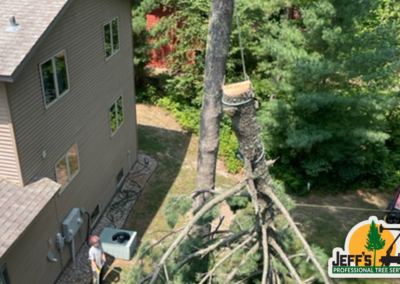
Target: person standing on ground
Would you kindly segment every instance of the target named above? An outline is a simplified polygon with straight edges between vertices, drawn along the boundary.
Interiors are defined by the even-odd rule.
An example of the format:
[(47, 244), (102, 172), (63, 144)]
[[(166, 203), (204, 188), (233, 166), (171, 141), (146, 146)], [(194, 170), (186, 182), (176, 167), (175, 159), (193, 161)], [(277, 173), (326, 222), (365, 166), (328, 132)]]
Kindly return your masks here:
[(94, 235), (90, 237), (90, 244), (92, 245), (90, 249), (89, 250), (89, 259), (91, 262), (92, 271), (93, 275), (93, 284), (100, 284), (102, 283), (102, 279), (105, 271), (105, 267), (106, 257), (101, 245), (99, 237), (95, 235)]

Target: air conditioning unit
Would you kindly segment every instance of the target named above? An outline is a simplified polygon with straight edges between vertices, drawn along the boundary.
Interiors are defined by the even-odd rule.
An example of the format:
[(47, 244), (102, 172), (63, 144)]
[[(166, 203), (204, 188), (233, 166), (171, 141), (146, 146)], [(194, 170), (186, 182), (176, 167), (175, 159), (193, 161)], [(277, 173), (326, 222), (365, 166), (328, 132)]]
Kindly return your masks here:
[(100, 238), (104, 252), (114, 257), (119, 259), (130, 260), (132, 257), (136, 247), (137, 239), (137, 235), (135, 231), (131, 231), (113, 228), (104, 228), (103, 232), (101, 233)]

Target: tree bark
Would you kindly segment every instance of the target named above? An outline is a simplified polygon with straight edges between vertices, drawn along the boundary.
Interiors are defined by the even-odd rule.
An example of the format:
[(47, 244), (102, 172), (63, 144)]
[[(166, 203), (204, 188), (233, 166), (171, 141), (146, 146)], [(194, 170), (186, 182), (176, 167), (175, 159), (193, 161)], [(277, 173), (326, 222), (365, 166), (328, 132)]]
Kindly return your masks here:
[[(211, 7), (211, 16), (207, 40), (207, 44), (205, 64), (204, 93), (201, 114), (200, 137), (197, 166), (197, 171), (196, 190), (209, 189), (215, 189), (216, 164), (219, 145), (219, 138), (220, 124), (222, 113), (222, 106), (221, 102), (222, 94), (222, 89), (226, 68), (227, 58), (229, 50), (229, 42), (231, 31), (234, 4), (234, 0), (212, 0)], [(202, 205), (207, 197), (207, 193), (199, 194), (195, 199), (195, 207), (198, 208)]]
[[(239, 143), (240, 150), (244, 158), (246, 173), (249, 183), (249, 191), (257, 215), (260, 220), (260, 226), (267, 220), (271, 219), (273, 213), (271, 205), (272, 201), (265, 195), (261, 195), (258, 191), (265, 191), (269, 186), (270, 177), (268, 169), (268, 164), (264, 157), (264, 146), (261, 135), (261, 127), (257, 120), (255, 102), (253, 98), (253, 90), (250, 82), (248, 82), (248, 87), (246, 92), (235, 93), (235, 88), (225, 91), (223, 98), (224, 105), (223, 108), (225, 113), (231, 117), (232, 122), (232, 126)], [(236, 84), (242, 88), (247, 82)]]
[[(275, 204), (280, 210), (302, 243), (313, 263), (324, 279), (325, 283), (330, 283), (324, 271), (318, 262), (310, 247), (294, 223), (284, 206), (276, 196), (269, 184), (270, 178), (268, 167), (268, 163), (264, 158), (264, 146), (261, 135), (261, 128), (257, 120), (255, 104), (253, 97), (253, 91), (250, 82), (242, 82), (224, 87), (223, 102), (223, 106), (224, 112), (230, 116), (232, 121), (232, 127), (238, 139), (240, 149), (244, 158), (247, 178), (248, 178), (249, 192), (255, 209), (256, 219), (259, 225), (260, 236), (259, 240), (265, 240), (261, 242), (263, 248), (264, 258), (264, 262), (268, 261), (268, 244), (265, 243), (266, 236), (274, 236), (273, 229), (269, 235), (268, 227), (273, 226), (273, 222), (275, 213), (272, 204)], [(269, 273), (266, 262), (264, 264), (262, 282), (266, 284), (266, 275)], [(248, 86), (246, 91), (246, 83)]]

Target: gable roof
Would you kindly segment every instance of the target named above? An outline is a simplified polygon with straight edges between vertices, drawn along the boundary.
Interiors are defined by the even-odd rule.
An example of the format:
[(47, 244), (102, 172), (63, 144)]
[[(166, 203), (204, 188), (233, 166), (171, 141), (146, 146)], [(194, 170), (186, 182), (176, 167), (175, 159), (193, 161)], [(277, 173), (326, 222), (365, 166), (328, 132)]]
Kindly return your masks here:
[[(0, 0), (0, 81), (13, 82), (15, 78), (18, 74), (18, 70), (22, 69), (25, 62), (29, 60), (29, 55), (35, 51), (50, 31), (53, 26), (55, 25), (56, 21), (67, 8), (71, 4), (72, 0)], [(13, 15), (18, 26), (14, 31), (10, 26), (10, 19)]]
[(0, 178), (0, 259), (19, 237), (27, 228), (39, 213), (57, 192), (61, 185), (47, 178), (43, 178), (25, 187), (20, 187), (11, 182), (7, 181), (6, 179)]

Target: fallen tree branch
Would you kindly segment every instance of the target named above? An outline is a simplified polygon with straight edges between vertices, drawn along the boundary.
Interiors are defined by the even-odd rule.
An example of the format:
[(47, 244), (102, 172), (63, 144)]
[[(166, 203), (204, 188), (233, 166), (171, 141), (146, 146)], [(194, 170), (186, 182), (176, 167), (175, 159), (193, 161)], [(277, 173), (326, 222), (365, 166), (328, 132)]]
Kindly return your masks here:
[(237, 282), (234, 284), (239, 284), (243, 283), (252, 278), (263, 273), (263, 271), (259, 270), (260, 271), (256, 271), (252, 273), (248, 276)]
[(308, 255), (304, 253), (297, 253), (299, 254), (295, 254), (288, 257), (290, 259), (298, 257), (303, 257)]
[(274, 273), (276, 283), (279, 284), (280, 284), (280, 279), (279, 275), (276, 271), (272, 272)]
[(140, 279), (138, 284), (142, 284), (148, 281), (152, 278), (154, 273), (152, 273), (150, 274), (145, 277), (141, 279)]
[(207, 234), (204, 234), (200, 237), (206, 238), (212, 235), (219, 234), (223, 234), (232, 233), (232, 231), (230, 230), (214, 230), (214, 231)]
[(203, 257), (214, 250), (231, 243), (237, 240), (246, 234), (250, 232), (251, 232), (252, 228), (251, 230), (244, 230), (237, 233), (212, 245), (204, 249), (200, 250), (185, 257), (174, 269), (174, 271), (175, 271), (179, 270), (182, 266), (191, 260), (196, 257)]
[(165, 240), (167, 238), (172, 235), (177, 233), (185, 228), (184, 226), (170, 232), (155, 243), (153, 244), (148, 248), (138, 257), (133, 265), (134, 266), (136, 265), (138, 261), (144, 257), (147, 253), (149, 251), (155, 246), (159, 244)]
[(269, 264), (268, 245), (268, 238), (267, 233), (266, 224), (263, 224), (261, 229), (262, 233), (262, 240), (263, 256), (264, 260), (263, 267), (262, 284), (267, 284), (267, 280)]
[(278, 207), (282, 214), (288, 222), (291, 228), (292, 228), (296, 235), (300, 240), (302, 244), (306, 250), (309, 257), (312, 261), (314, 265), (317, 269), (323, 278), (324, 279), (324, 283), (328, 284), (330, 283), (328, 278), (326, 275), (324, 270), (321, 265), (316, 258), (309, 245), (297, 227), (287, 210), (273, 191), (271, 187), (266, 187), (266, 193), (262, 192), (262, 193), (267, 195), (268, 197), (272, 199), (276, 206)]
[[(232, 250), (227, 254), (217, 263), (214, 266), (199, 283), (200, 284), (204, 284), (207, 280), (208, 278), (212, 277), (212, 275), (217, 268), (228, 259), (237, 251), (247, 244), (249, 242), (255, 237), (255, 234), (253, 234), (249, 237), (243, 242)], [(211, 279), (210, 280), (211, 282)]]
[(315, 280), (316, 282), (316, 278), (313, 276), (309, 278), (304, 281), (305, 284), (309, 284), (314, 282)]
[(218, 230), (222, 224), (224, 219), (225, 219), (225, 216), (222, 216), (221, 218), (220, 216), (220, 220), (218, 224), (213, 232), (211, 232), (210, 238), (212, 239), (214, 236), (214, 232), (218, 231)]
[(247, 252), (245, 256), (241, 261), (231, 272), (228, 276), (226, 280), (227, 283), (230, 283), (233, 279), (237, 273), (240, 268), (245, 264), (249, 256), (255, 253), (259, 249), (260, 245), (259, 241), (258, 243), (257, 241), (254, 246)]
[(199, 221), (202, 216), (215, 206), (227, 198), (240, 191), (244, 186), (245, 179), (240, 182), (232, 188), (218, 195), (209, 201), (197, 212), (179, 235), (165, 253), (157, 265), (154, 271), (153, 275), (151, 279), (150, 284), (154, 284), (158, 277), (161, 269), (171, 255), (177, 248), (179, 244), (183, 241), (195, 224)]
[(170, 281), (168, 273), (166, 266), (165, 264), (164, 266), (164, 270), (166, 277), (167, 282), (169, 282)]
[(282, 249), (276, 242), (274, 239), (270, 238), (269, 241), (269, 242), (274, 249), (278, 254), (290, 272), (292, 277), (300, 284), (304, 284), (303, 283), (301, 279), (285, 253)]

